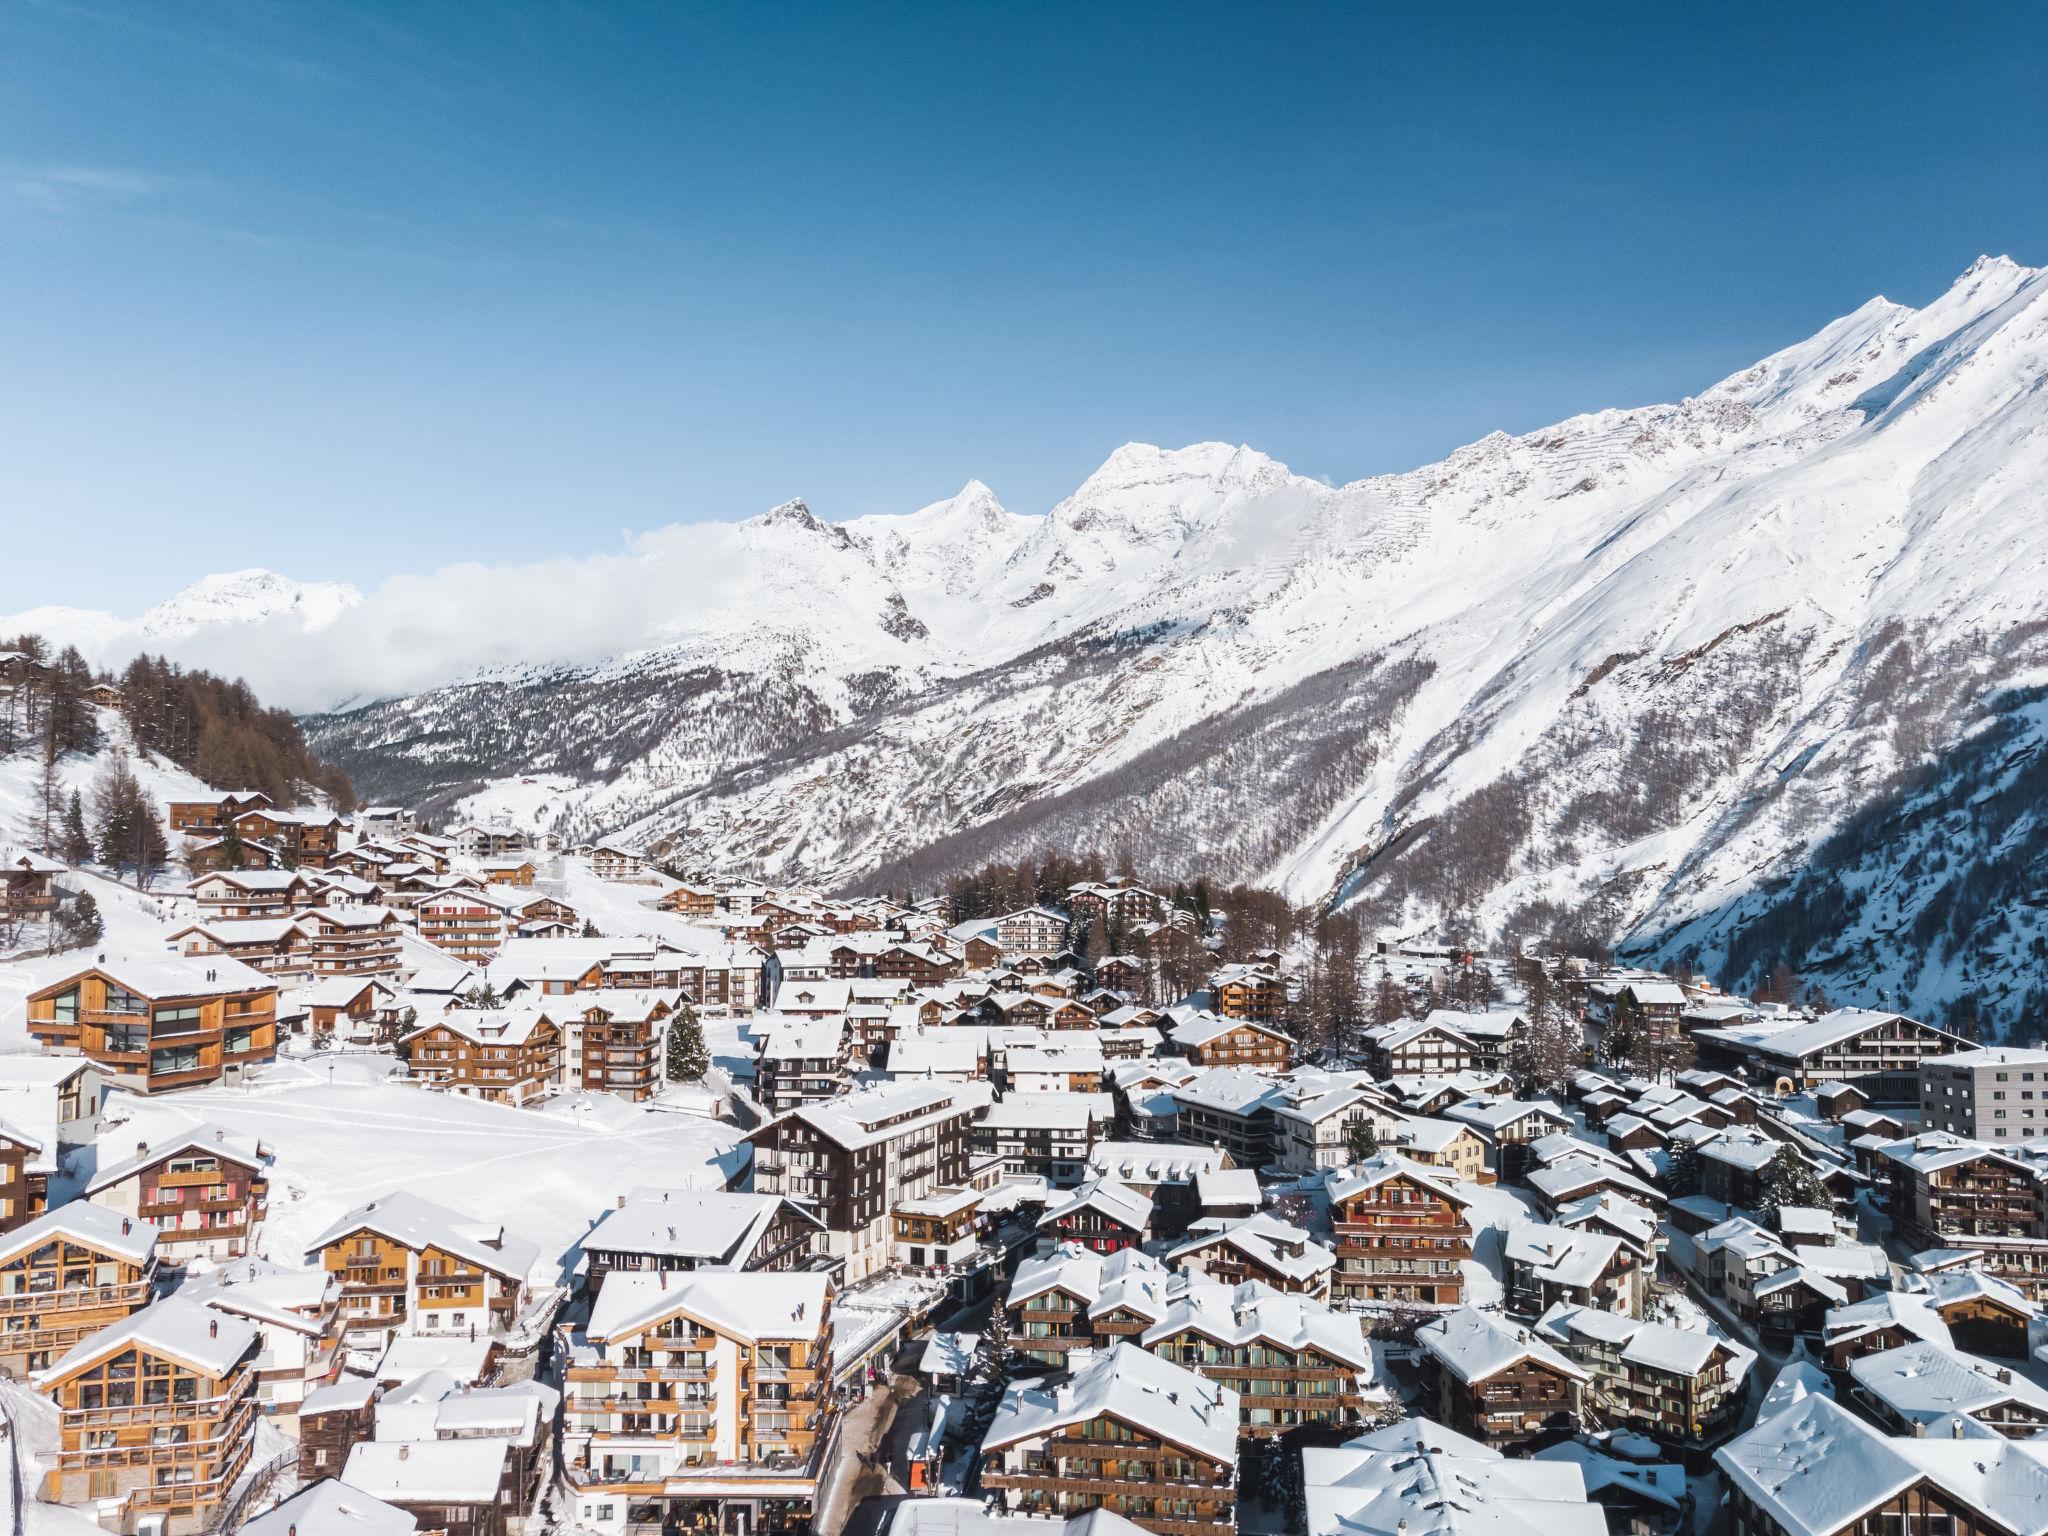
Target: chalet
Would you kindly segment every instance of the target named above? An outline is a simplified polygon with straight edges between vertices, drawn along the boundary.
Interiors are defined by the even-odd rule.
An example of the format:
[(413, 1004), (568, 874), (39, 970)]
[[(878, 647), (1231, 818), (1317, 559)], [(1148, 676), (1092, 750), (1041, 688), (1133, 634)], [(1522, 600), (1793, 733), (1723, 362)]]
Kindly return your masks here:
[(1234, 1536), (1237, 1444), (1240, 1419), (1239, 1395), (1132, 1344), (1123, 1343), (1076, 1359), (1069, 1374), (1052, 1382), (1016, 1381), (1006, 1389), (981, 1447), (981, 1484), (1008, 1511), (1063, 1518), (1112, 1505), (1138, 1525), (1164, 1536)]
[(18, 922), (47, 917), (55, 912), (60, 900), (55, 881), (68, 867), (59, 861), (19, 848), (0, 846), (0, 922)]
[(621, 1198), (582, 1239), (587, 1289), (595, 1296), (610, 1273), (672, 1273), (702, 1270), (773, 1271), (814, 1268), (821, 1223), (808, 1212), (783, 1197), (727, 1191), (641, 1188)]
[(562, 1075), (563, 1041), (561, 1028), (538, 1005), (504, 1010), (449, 1010), (402, 1037), (399, 1045), (415, 1079), (433, 1087), (492, 1102), (523, 1106), (556, 1091)]
[(273, 808), (271, 798), (259, 791), (241, 790), (225, 792), (207, 798), (169, 801), (166, 805), (167, 819), (172, 835), (204, 838), (217, 837), (238, 817), (252, 810)]
[(1637, 1317), (1642, 1309), (1644, 1276), (1642, 1260), (1618, 1239), (1593, 1231), (1527, 1221), (1510, 1226), (1503, 1245), (1507, 1312), (1515, 1316), (1538, 1317), (1560, 1302)]
[(1570, 1119), (1550, 1100), (1522, 1100), (1490, 1094), (1477, 1094), (1434, 1111), (1443, 1118), (1472, 1126), (1486, 1142), (1490, 1151), (1489, 1169), (1503, 1179), (1519, 1173), (1528, 1160), (1527, 1147), (1541, 1137), (1573, 1128)]
[(1862, 1300), (1828, 1309), (1823, 1320), (1822, 1343), (1826, 1364), (1837, 1373), (1845, 1373), (1853, 1361), (1865, 1355), (1886, 1352), (1914, 1342), (1930, 1342), (1947, 1348), (1954, 1341), (1948, 1326), (1921, 1295), (1907, 1291), (1880, 1291)]
[(699, 1272), (684, 1274), (613, 1274), (580, 1330), (564, 1329), (559, 1352), (565, 1363), (561, 1458), (565, 1491), (577, 1524), (603, 1536), (624, 1536), (628, 1528), (682, 1528), (709, 1519), (722, 1529), (769, 1532), (809, 1530), (834, 1424), (830, 1278), (824, 1274)]
[(1135, 957), (1126, 955), (1113, 955), (1100, 960), (1095, 967), (1095, 977), (1099, 985), (1124, 996), (1135, 996), (1143, 990), (1149, 973), (1145, 964)]
[(256, 1364), (261, 1342), (253, 1326), (192, 1301), (174, 1297), (142, 1309), (82, 1340), (34, 1378), (35, 1385), (59, 1410), (59, 1446), (44, 1489), (47, 1501), (90, 1510), (103, 1527), (136, 1536), (160, 1530), (166, 1536), (189, 1536), (212, 1529), (253, 1452), (257, 1430)]
[(1430, 1417), (1489, 1444), (1516, 1444), (1556, 1430), (1575, 1428), (1588, 1373), (1531, 1330), (1466, 1306), (1419, 1327), (1414, 1338), (1425, 1354), (1423, 1401), (1431, 1407)]
[(255, 1368), (258, 1402), (266, 1413), (284, 1418), (294, 1417), (307, 1394), (338, 1379), (343, 1361), (339, 1281), (323, 1270), (289, 1269), (259, 1258), (240, 1258), (186, 1280), (175, 1293), (243, 1321), (258, 1330), (260, 1349)]
[(1226, 966), (1211, 979), (1216, 1011), (1226, 1019), (1276, 1026), (1286, 1015), (1287, 991), (1284, 979), (1274, 966), (1262, 964)]
[(340, 1478), (346, 1487), (384, 1502), (445, 1536), (508, 1536), (514, 1503), (509, 1474), (510, 1446), (495, 1437), (425, 1442), (371, 1439), (350, 1445)]
[(397, 994), (388, 983), (374, 978), (341, 976), (324, 979), (300, 994), (300, 1001), (307, 1008), (310, 1032), (314, 1041), (336, 1041), (357, 1044), (390, 1043), (396, 1039), (401, 1015)]
[(846, 1026), (842, 1014), (828, 1017), (784, 1017), (762, 1024), (758, 1033), (755, 1094), (770, 1114), (783, 1114), (802, 1105), (832, 1100), (842, 1094), (851, 1078)]
[(603, 843), (593, 848), (590, 857), (592, 872), (597, 879), (609, 881), (628, 879), (641, 875), (645, 867), (645, 859), (641, 853), (610, 843)]
[(717, 893), (709, 887), (679, 884), (663, 893), (656, 904), (660, 910), (692, 918), (709, 918), (715, 914), (717, 906)]
[(532, 859), (516, 854), (479, 859), (477, 868), (489, 885), (528, 888), (534, 884), (536, 872)]
[(971, 1183), (970, 1126), (990, 1100), (985, 1084), (896, 1083), (853, 1092), (822, 1103), (806, 1104), (769, 1120), (747, 1135), (754, 1148), (754, 1188), (760, 1193), (788, 1195), (824, 1223), (826, 1252), (845, 1263), (846, 1279), (859, 1280), (888, 1266), (895, 1250), (892, 1213), (901, 1202)]
[(2011, 1368), (1994, 1365), (1936, 1343), (1920, 1341), (1854, 1359), (1849, 1366), (1853, 1401), (1889, 1432), (1908, 1435), (1924, 1433), (1960, 1414), (2011, 1439), (2030, 1439), (2048, 1428), (2048, 1392)]
[[(1280, 1292), (1252, 1280), (1227, 1285), (1178, 1274), (1165, 1285), (1163, 1311), (1134, 1338), (1141, 1347), (1228, 1389), (1239, 1400), (1242, 1434), (1257, 1438), (1276, 1436), (1306, 1426), (1333, 1428), (1357, 1422), (1362, 1406), (1362, 1389), (1372, 1381), (1372, 1354), (1355, 1313), (1335, 1312), (1313, 1298)], [(1114, 1340), (1102, 1339), (1098, 1347), (1114, 1347)]]
[(296, 916), (288, 915), (207, 920), (172, 931), (165, 942), (179, 954), (193, 959), (226, 958), (270, 977), (290, 980), (311, 974), (310, 940)]
[(181, 1264), (196, 1258), (217, 1262), (253, 1254), (256, 1230), (267, 1211), (268, 1151), (259, 1141), (204, 1123), (153, 1143), (138, 1143), (133, 1157), (101, 1166), (82, 1191), (86, 1200), (157, 1229), (157, 1254), (167, 1264)]
[(1474, 1065), (1476, 1052), (1470, 1038), (1441, 1020), (1437, 1012), (1422, 1020), (1404, 1020), (1365, 1031), (1361, 1039), (1369, 1065), (1381, 1077), (1447, 1075), (1466, 1070)]
[(1134, 881), (1121, 879), (1104, 882), (1082, 882), (1069, 886), (1066, 894), (1068, 906), (1076, 920), (1084, 923), (1097, 921), (1127, 929), (1138, 923), (1159, 921), (1168, 905), (1164, 897)]
[(2048, 1498), (2048, 1476), (2033, 1453), (1957, 1420), (1955, 1436), (1943, 1441), (1890, 1436), (1824, 1394), (1801, 1397), (1718, 1450), (1713, 1456), (1728, 1490), (1725, 1526), (1735, 1536), (1863, 1536), (1867, 1533), (1931, 1536), (1941, 1533), (2030, 1531), (2039, 1529), (2041, 1503)]
[(1040, 1177), (1055, 1189), (1070, 1188), (1082, 1182), (1088, 1171), (1088, 1159), (1095, 1140), (1099, 1113), (1087, 1095), (1064, 1092), (1051, 1093), (1011, 1093), (992, 1104), (971, 1130), (971, 1145), (978, 1159), (999, 1160), (1004, 1176), (1013, 1178)]
[(270, 978), (228, 959), (204, 960), (158, 955), (106, 959), (29, 994), (28, 1031), (47, 1048), (75, 1051), (111, 1069), (123, 1084), (149, 1093), (213, 1083), (275, 1056), (277, 987)]
[(1912, 1249), (1953, 1248), (1980, 1252), (1985, 1269), (2038, 1298), (2048, 1283), (2048, 1215), (2044, 1215), (2044, 1188), (2032, 1164), (2015, 1154), (1943, 1132), (1928, 1132), (1878, 1147), (1874, 1165), (1887, 1186), (1886, 1207), (1901, 1240)]
[(1218, 1223), (1203, 1222), (1166, 1255), (1170, 1264), (1188, 1274), (1229, 1286), (1253, 1280), (1274, 1290), (1328, 1300), (1338, 1256), (1303, 1229), (1264, 1212)]
[(380, 1346), (397, 1335), (502, 1336), (518, 1319), (528, 1300), (528, 1279), (539, 1253), (535, 1244), (404, 1191), (387, 1195), (340, 1217), (307, 1248), (306, 1257), (340, 1278), (343, 1325), (350, 1340), (367, 1338)]
[(1972, 1354), (2021, 1359), (2029, 1358), (2032, 1324), (2040, 1314), (2038, 1305), (2013, 1285), (1975, 1268), (1957, 1268), (1925, 1274), (1919, 1281), (1925, 1301), (1947, 1328), (1956, 1347)]
[(488, 826), (475, 823), (467, 823), (455, 829), (452, 835), (453, 850), (463, 858), (475, 861), (521, 854), (528, 848), (528, 839), (521, 830), (503, 825)]
[(313, 890), (309, 877), (300, 871), (285, 869), (218, 869), (189, 882), (187, 889), (199, 905), (202, 917), (212, 919), (287, 916), (312, 904)]
[(1727, 1338), (1566, 1304), (1549, 1309), (1535, 1330), (1587, 1373), (1583, 1407), (1604, 1427), (1638, 1431), (1668, 1445), (1695, 1451), (1725, 1438), (1737, 1428), (1747, 1397), (1747, 1374), (1756, 1357), (1754, 1351)]
[(315, 978), (376, 976), (394, 976), (400, 968), (401, 944), (404, 934), (397, 912), (386, 906), (352, 904), (304, 909), (295, 920), (305, 934), (309, 970)]
[(1393, 1305), (1458, 1306), (1464, 1299), (1464, 1261), (1473, 1255), (1473, 1229), (1466, 1214), (1471, 1202), (1438, 1173), (1395, 1154), (1383, 1154), (1330, 1178), (1326, 1191), (1337, 1242), (1332, 1294), (1351, 1301)]
[(148, 1305), (157, 1270), (155, 1226), (87, 1202), (72, 1201), (0, 1237), (0, 1368), (16, 1376), (38, 1373), (81, 1341)]
[(1285, 1069), (1290, 1061), (1294, 1042), (1283, 1032), (1264, 1023), (1197, 1012), (1176, 1020), (1166, 1033), (1166, 1049), (1204, 1067), (1239, 1066)]
[(1049, 1202), (1037, 1225), (1039, 1252), (1049, 1252), (1062, 1245), (1074, 1244), (1097, 1253), (1113, 1253), (1123, 1249), (1140, 1247), (1153, 1235), (1154, 1206), (1151, 1198), (1110, 1177), (1098, 1174), (1077, 1188)]

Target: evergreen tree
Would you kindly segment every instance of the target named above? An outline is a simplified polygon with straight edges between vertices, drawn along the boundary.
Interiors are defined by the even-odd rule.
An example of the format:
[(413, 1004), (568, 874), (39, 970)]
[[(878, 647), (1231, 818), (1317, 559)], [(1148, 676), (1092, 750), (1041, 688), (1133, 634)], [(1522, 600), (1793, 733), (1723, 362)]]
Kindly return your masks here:
[(1644, 1070), (1640, 1059), (1644, 1043), (1643, 1023), (1636, 1004), (1626, 996), (1615, 999), (1611, 1007), (1609, 1020), (1602, 1037), (1602, 1053), (1605, 1060), (1614, 1067), (1631, 1072)]
[(695, 1009), (685, 1003), (671, 1020), (668, 1034), (665, 1066), (667, 1079), (672, 1082), (700, 1082), (712, 1063)]
[(480, 1010), (496, 1009), (500, 1003), (500, 997), (494, 985), (487, 979), (465, 996), (465, 1002), (472, 1008)]
[(1346, 1127), (1346, 1145), (1348, 1159), (1354, 1164), (1368, 1161), (1379, 1155), (1381, 1147), (1372, 1118), (1368, 1115), (1353, 1121)]
[(1702, 1187), (1702, 1173), (1697, 1144), (1688, 1138), (1675, 1142), (1670, 1158), (1666, 1178), (1666, 1190), (1673, 1199), (1700, 1194)]
[(63, 818), (60, 846), (60, 855), (65, 862), (74, 866), (82, 864), (92, 857), (93, 845), (86, 826), (82, 800), (78, 791), (72, 790)]
[(1759, 1214), (1766, 1224), (1770, 1223), (1779, 1209), (1789, 1206), (1831, 1208), (1832, 1202), (1813, 1167), (1790, 1145), (1780, 1148), (1767, 1170), (1759, 1198)]
[(220, 840), (218, 855), (221, 868), (240, 870), (246, 867), (247, 857), (245, 845), (236, 825), (231, 820)]
[(96, 943), (104, 936), (104, 921), (90, 892), (82, 891), (71, 905), (60, 913), (57, 923), (56, 937), (59, 947), (66, 948), (86, 947)]

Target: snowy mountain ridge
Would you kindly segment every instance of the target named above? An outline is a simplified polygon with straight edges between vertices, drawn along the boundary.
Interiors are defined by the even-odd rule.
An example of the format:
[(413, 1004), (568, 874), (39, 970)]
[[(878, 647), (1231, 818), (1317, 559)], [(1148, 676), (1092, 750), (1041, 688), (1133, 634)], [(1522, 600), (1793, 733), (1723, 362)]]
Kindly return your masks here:
[[(662, 528), (617, 557), (395, 582), (318, 630), (263, 647), (333, 696), (396, 695), (310, 721), (313, 738), (374, 796), (513, 811), (579, 835), (614, 834), (669, 850), (685, 865), (848, 884), (927, 883), (960, 866), (1046, 847), (1096, 847), (1165, 878), (1198, 871), (1361, 906), (1394, 927), (1584, 925), (1641, 953), (1715, 966), (1826, 962), (1827, 981), (1944, 1008), (1969, 995), (2011, 1011), (2048, 867), (2000, 866), (2012, 900), (1955, 892), (1957, 868), (1990, 869), (2028, 836), (2016, 819), (1941, 833), (1943, 878), (1923, 818), (1979, 815), (1939, 771), (1973, 742), (2026, 750), (2048, 653), (2048, 273), (1987, 257), (1924, 308), (1877, 300), (1678, 404), (1603, 410), (1517, 437), (1495, 432), (1428, 467), (1329, 487), (1242, 445), (1123, 446), (1048, 514), (1012, 513), (979, 481), (917, 512), (831, 523), (797, 500), (748, 521)], [(1797, 935), (1820, 901), (1809, 882), (1876, 881), (1883, 867), (1888, 903), (1841, 919), (1826, 955)], [(1933, 905), (1950, 955), (1904, 964), (1898, 947)], [(1883, 807), (1856, 854), (1831, 837)], [(517, 626), (492, 627), (486, 599), (519, 613)]]
[(95, 662), (119, 662), (147, 647), (187, 640), (203, 631), (222, 630), (283, 619), (308, 632), (324, 628), (364, 600), (356, 587), (344, 582), (299, 582), (261, 568), (204, 576), (131, 620), (107, 611), (47, 606), (0, 618), (0, 635), (35, 632), (56, 646), (75, 645)]

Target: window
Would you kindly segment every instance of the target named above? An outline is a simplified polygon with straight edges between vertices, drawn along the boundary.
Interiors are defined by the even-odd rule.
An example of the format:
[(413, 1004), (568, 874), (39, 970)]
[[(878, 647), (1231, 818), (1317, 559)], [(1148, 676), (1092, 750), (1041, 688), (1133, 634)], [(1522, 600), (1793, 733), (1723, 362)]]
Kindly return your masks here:
[(52, 1020), (61, 1023), (76, 1023), (78, 1018), (80, 991), (75, 985), (51, 1000)]
[(150, 1052), (150, 1071), (152, 1075), (160, 1075), (192, 1071), (201, 1066), (199, 1047), (193, 1045), (157, 1049)]

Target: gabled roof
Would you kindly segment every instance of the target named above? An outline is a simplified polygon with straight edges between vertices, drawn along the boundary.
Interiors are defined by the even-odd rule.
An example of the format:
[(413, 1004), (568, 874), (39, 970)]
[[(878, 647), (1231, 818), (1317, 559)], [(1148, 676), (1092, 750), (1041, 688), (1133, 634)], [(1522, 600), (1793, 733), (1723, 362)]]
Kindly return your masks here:
[(251, 1169), (261, 1169), (268, 1156), (268, 1149), (259, 1141), (210, 1123), (188, 1128), (167, 1139), (141, 1147), (134, 1156), (99, 1170), (85, 1187), (84, 1194), (88, 1198), (172, 1157), (188, 1154), (206, 1154), (228, 1159)]
[(1467, 1385), (1481, 1383), (1522, 1362), (1534, 1361), (1572, 1379), (1584, 1381), (1587, 1374), (1534, 1332), (1470, 1307), (1463, 1307), (1418, 1328), (1414, 1340)]
[(144, 1265), (155, 1250), (158, 1234), (155, 1224), (130, 1217), (84, 1200), (74, 1200), (47, 1212), (0, 1236), (0, 1264), (8, 1263), (58, 1237), (67, 1237), (94, 1249)]
[(830, 1276), (818, 1271), (754, 1271), (700, 1270), (675, 1272), (615, 1271), (606, 1278), (584, 1331), (591, 1339), (610, 1340), (632, 1337), (669, 1318), (686, 1315), (726, 1335), (751, 1343), (765, 1339), (810, 1339), (819, 1332), (831, 1290)]
[(419, 1529), (415, 1516), (332, 1477), (297, 1492), (273, 1510), (241, 1526), (242, 1536), (410, 1536)]
[(1383, 1152), (1372, 1158), (1332, 1174), (1327, 1185), (1327, 1195), (1332, 1204), (1339, 1204), (1397, 1178), (1407, 1179), (1460, 1207), (1470, 1206), (1470, 1202), (1440, 1170), (1417, 1163), (1396, 1153)]
[(536, 1243), (508, 1234), (501, 1225), (477, 1220), (406, 1191), (396, 1191), (346, 1213), (308, 1245), (306, 1256), (311, 1259), (330, 1244), (359, 1231), (370, 1231), (415, 1252), (431, 1247), (504, 1277), (524, 1281), (540, 1253)]
[(1104, 1351), (1076, 1351), (1068, 1356), (1072, 1370), (1054, 1383), (1017, 1382), (1007, 1388), (983, 1443), (985, 1448), (998, 1448), (1108, 1415), (1171, 1444), (1234, 1467), (1239, 1425), (1239, 1394), (1132, 1344), (1121, 1342)]
[(785, 1209), (816, 1226), (816, 1218), (779, 1195), (684, 1189), (644, 1188), (633, 1191), (617, 1208), (606, 1212), (582, 1239), (584, 1251), (617, 1252), (688, 1258), (701, 1264), (722, 1267), (742, 1264), (758, 1247), (761, 1237)]
[(1527, 1267), (1540, 1280), (1574, 1288), (1583, 1288), (1594, 1284), (1616, 1257), (1621, 1245), (1619, 1238), (1600, 1233), (1530, 1221), (1517, 1223), (1508, 1230), (1503, 1246), (1503, 1256), (1508, 1264)]
[(133, 1346), (179, 1362), (208, 1377), (223, 1377), (258, 1341), (257, 1329), (241, 1319), (225, 1315), (197, 1301), (173, 1296), (144, 1308), (82, 1340), (34, 1379), (43, 1389), (116, 1352)]
[(1082, 1211), (1092, 1211), (1141, 1234), (1149, 1233), (1153, 1217), (1154, 1200), (1107, 1175), (1098, 1174), (1066, 1195), (1051, 1202), (1037, 1224), (1041, 1227), (1056, 1225), (1061, 1219)]

